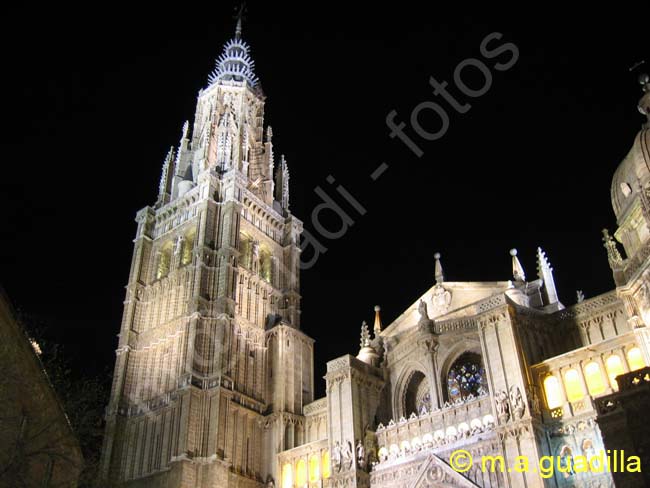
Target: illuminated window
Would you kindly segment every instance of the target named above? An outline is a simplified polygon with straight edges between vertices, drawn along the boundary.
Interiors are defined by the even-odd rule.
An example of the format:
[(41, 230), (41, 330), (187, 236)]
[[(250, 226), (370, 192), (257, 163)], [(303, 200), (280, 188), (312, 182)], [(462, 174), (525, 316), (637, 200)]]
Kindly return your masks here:
[(447, 388), (448, 396), (450, 401), (463, 400), (471, 395), (474, 397), (481, 395), (487, 392), (487, 384), (485, 380), (485, 372), (481, 361), (481, 357), (477, 354), (468, 352), (461, 355), (452, 365), (447, 376)]
[(181, 264), (184, 265), (191, 263), (192, 259), (195, 238), (195, 234), (192, 232), (185, 236), (183, 243), (181, 259)]
[(633, 371), (644, 368), (646, 366), (641, 352), (638, 347), (634, 347), (628, 351), (627, 356), (629, 366), (631, 371)]
[(286, 463), (283, 467), (282, 470), (282, 488), (293, 488), (293, 475), (292, 468), (291, 464)]
[(309, 483), (317, 483), (320, 479), (320, 460), (318, 455), (312, 455), (309, 459)]
[(156, 278), (159, 279), (165, 277), (169, 273), (170, 269), (172, 251), (171, 244), (168, 243), (161, 249), (158, 256), (158, 260), (156, 274)]
[(329, 478), (331, 473), (330, 470), (330, 460), (329, 451), (325, 450), (322, 454), (321, 460), (322, 462), (322, 475), (323, 479), (327, 479)]
[(262, 278), (263, 279), (268, 282), (272, 282), (273, 269), (272, 262), (272, 257), (271, 253), (267, 248), (263, 247), (260, 251), (260, 260), (259, 273)]
[(622, 362), (619, 356), (613, 355), (607, 359), (606, 364), (607, 371), (611, 385), (614, 390), (618, 391), (618, 385), (616, 381), (616, 377), (624, 373), (624, 370)]
[(585, 378), (590, 395), (595, 396), (604, 393), (606, 389), (606, 386), (603, 380), (603, 377), (600, 366), (595, 362), (591, 362), (586, 365), (584, 370), (585, 374)]
[(240, 259), (239, 264), (244, 267), (248, 269), (252, 268), (252, 239), (246, 234), (242, 233), (240, 236), (240, 249), (239, 247), (240, 255)]
[(302, 459), (298, 461), (296, 469), (296, 486), (300, 487), (304, 486), (307, 482), (307, 465), (306, 460)]
[(563, 402), (562, 395), (560, 387), (559, 382), (555, 376), (550, 375), (545, 378), (544, 383), (544, 387), (547, 404), (548, 408), (552, 410), (562, 406)]
[(582, 399), (585, 393), (581, 383), (579, 373), (574, 369), (570, 369), (565, 373), (564, 377), (565, 389), (567, 394), (567, 398), (569, 402), (576, 402)]

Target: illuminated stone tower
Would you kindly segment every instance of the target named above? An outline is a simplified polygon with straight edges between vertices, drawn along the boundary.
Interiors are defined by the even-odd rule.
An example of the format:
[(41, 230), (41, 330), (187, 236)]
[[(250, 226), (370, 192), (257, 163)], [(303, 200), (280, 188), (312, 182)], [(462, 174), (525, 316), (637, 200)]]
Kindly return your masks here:
[(297, 446), (304, 439), (303, 405), (313, 401), (313, 341), (300, 331), (299, 238), (303, 225), (289, 210), (289, 172), (283, 156), (275, 166), (271, 128), (264, 126), (264, 96), (238, 22), (235, 37), (226, 44), (206, 87), (199, 92), (193, 129), (186, 122), (178, 148), (171, 148), (164, 161), (157, 202), (138, 212), (133, 257), (126, 294), (111, 396), (106, 415), (107, 426), (102, 461), (102, 476), (109, 484), (122, 486), (191, 487), (260, 486), (277, 478), (276, 453)]

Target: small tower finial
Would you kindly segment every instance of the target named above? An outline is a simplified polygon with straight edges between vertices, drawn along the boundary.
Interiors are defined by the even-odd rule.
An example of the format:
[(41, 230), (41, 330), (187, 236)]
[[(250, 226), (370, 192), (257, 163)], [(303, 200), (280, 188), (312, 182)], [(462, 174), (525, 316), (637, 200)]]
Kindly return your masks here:
[(559, 301), (554, 280), (553, 269), (549, 262), (545, 252), (539, 246), (537, 249), (537, 265), (538, 277), (543, 281), (544, 293), (546, 302), (545, 305), (552, 305), (563, 309), (562, 305)]
[(517, 249), (514, 248), (509, 251), (512, 258), (512, 269), (513, 277), (515, 281), (521, 282), (525, 281), (525, 273), (523, 268), (517, 256)]
[(242, 29), (242, 20), (244, 15), (245, 7), (245, 2), (242, 2), (239, 7), (236, 16), (237, 19), (235, 37), (237, 39), (241, 39)]
[(436, 284), (441, 284), (444, 280), (444, 276), (442, 266), (440, 261), (441, 255), (438, 251), (434, 254), (435, 264), (435, 276)]
[(368, 347), (370, 347), (371, 342), (370, 341), (370, 335), (368, 327), (366, 322), (364, 320), (362, 323), (361, 329), (360, 346), (362, 349)]
[(374, 309), (375, 313), (374, 325), (373, 327), (374, 337), (378, 337), (382, 329), (382, 326), (380, 314), (381, 309), (379, 305), (375, 305)]

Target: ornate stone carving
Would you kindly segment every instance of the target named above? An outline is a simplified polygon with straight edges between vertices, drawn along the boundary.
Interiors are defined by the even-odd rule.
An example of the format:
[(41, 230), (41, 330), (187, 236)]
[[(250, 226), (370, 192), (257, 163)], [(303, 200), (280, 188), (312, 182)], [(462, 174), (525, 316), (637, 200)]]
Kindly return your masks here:
[(350, 469), (353, 464), (353, 454), (352, 443), (349, 441), (344, 441), (343, 446), (341, 450), (341, 468), (346, 471)]
[(449, 310), (451, 303), (452, 297), (451, 292), (439, 284), (438, 284), (433, 287), (431, 298), (432, 306), (432, 311), (433, 317), (440, 316), (446, 314)]
[(331, 460), (334, 471), (337, 472), (341, 470), (342, 460), (342, 456), (341, 447), (339, 441), (336, 441), (333, 447)]
[(514, 419), (518, 419), (522, 417), (525, 411), (525, 405), (522, 396), (521, 392), (518, 386), (514, 385), (510, 387), (510, 391), (509, 395), (510, 399), (510, 403)]
[(508, 395), (504, 390), (500, 390), (502, 391), (497, 392), (495, 398), (495, 404), (498, 418), (501, 423), (504, 423), (508, 421), (510, 417), (510, 409)]
[(365, 448), (361, 440), (357, 440), (356, 451), (356, 455), (357, 465), (359, 469), (364, 470), (366, 469), (366, 453)]

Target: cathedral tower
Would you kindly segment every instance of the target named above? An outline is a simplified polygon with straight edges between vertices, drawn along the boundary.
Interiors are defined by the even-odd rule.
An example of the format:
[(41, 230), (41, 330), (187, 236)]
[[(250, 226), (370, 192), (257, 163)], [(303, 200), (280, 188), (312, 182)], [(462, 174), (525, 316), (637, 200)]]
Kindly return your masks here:
[(193, 127), (185, 122), (178, 146), (171, 148), (163, 162), (157, 202), (139, 211), (132, 263), (126, 293), (110, 401), (106, 413), (106, 432), (102, 460), (102, 476), (110, 485), (172, 487), (259, 486), (276, 476), (276, 452), (290, 448), (302, 440), (302, 406), (313, 400), (313, 341), (300, 331), (299, 240), (303, 225), (289, 210), (289, 170), (283, 156), (276, 167), (271, 128), (264, 125), (264, 96), (238, 22), (235, 37), (227, 42), (205, 89), (199, 92)]

